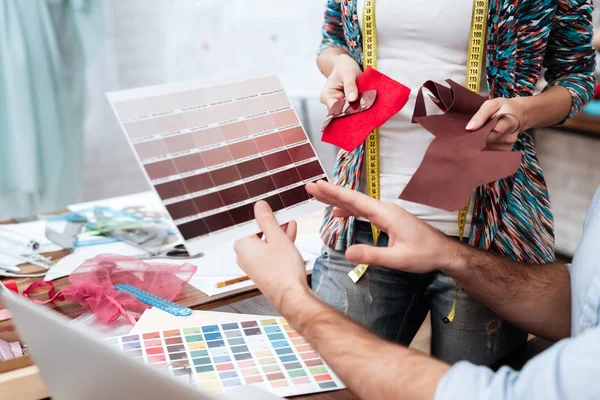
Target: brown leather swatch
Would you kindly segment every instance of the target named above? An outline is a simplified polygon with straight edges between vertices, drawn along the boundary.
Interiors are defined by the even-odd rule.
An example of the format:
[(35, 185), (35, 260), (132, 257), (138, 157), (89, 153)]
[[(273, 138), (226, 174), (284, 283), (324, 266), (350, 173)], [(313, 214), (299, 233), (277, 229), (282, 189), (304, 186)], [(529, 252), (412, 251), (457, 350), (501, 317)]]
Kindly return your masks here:
[[(451, 80), (447, 80), (449, 87), (428, 80), (419, 91), (412, 120), (420, 124), (435, 136), (428, 149), (421, 164), (400, 196), (400, 199), (450, 211), (456, 211), (462, 208), (475, 190), (479, 186), (505, 178), (515, 173), (521, 164), (522, 154), (517, 151), (495, 151), (486, 149), (486, 139), (501, 116), (491, 119), (481, 128), (475, 131), (468, 131), (464, 128), (486, 99)], [(427, 88), (432, 94), (431, 99), (445, 114), (427, 116), (423, 95), (423, 88)]]

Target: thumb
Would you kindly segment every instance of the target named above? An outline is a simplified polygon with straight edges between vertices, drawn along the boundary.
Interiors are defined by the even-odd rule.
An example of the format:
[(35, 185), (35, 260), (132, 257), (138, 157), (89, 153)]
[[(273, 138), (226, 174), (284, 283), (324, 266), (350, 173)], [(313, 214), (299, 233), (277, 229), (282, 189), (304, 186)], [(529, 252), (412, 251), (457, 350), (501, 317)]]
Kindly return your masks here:
[(500, 106), (499, 102), (489, 100), (484, 102), (478, 111), (474, 115), (467, 125), (466, 125), (465, 129), (471, 131), (479, 129), (495, 114), (498, 110)]
[(234, 242), (233, 248), (238, 260), (238, 265), (243, 266), (247, 260), (256, 259), (261, 251), (266, 244), (255, 235), (240, 239)]
[(333, 107), (338, 100), (342, 99), (344, 95), (343, 94), (339, 89), (337, 91), (333, 90), (325, 89), (321, 92), (320, 98), (320, 102), (325, 105), (328, 111)]
[(356, 78), (353, 74), (348, 72), (343, 75), (342, 76), (344, 88), (344, 93), (346, 98), (350, 103), (358, 99), (358, 90), (356, 82)]
[(405, 262), (401, 253), (398, 248), (382, 247), (377, 247), (366, 245), (353, 245), (346, 250), (346, 258), (353, 263), (360, 264), (375, 265), (398, 269), (402, 269), (402, 267)]

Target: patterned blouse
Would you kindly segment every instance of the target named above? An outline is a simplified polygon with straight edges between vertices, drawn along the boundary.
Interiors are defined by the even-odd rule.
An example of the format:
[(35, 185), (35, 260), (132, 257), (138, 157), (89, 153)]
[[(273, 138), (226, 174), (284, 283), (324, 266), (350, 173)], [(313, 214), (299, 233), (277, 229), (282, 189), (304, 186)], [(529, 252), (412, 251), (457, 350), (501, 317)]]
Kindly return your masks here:
[[(572, 96), (572, 107), (569, 117), (575, 114), (590, 101), (594, 88), (595, 53), (591, 45), (593, 0), (490, 0), (486, 44), (486, 62), (487, 80), (490, 96), (507, 98), (532, 95), (543, 68), (549, 87), (560, 85), (569, 90)], [(469, 244), (521, 261), (536, 263), (551, 262), (554, 258), (554, 242), (553, 219), (545, 180), (536, 155), (531, 131), (523, 131), (514, 146), (525, 155), (518, 172), (511, 177), (477, 188), (474, 197), (474, 211)], [(362, 66), (361, 33), (358, 20), (356, 0), (327, 0), (322, 42), (319, 54), (327, 48), (336, 47), (345, 49)], [(351, 152), (340, 150), (335, 164), (333, 181), (342, 186), (359, 191), (360, 176), (363, 169), (364, 145)], [(321, 231), (325, 244), (337, 250), (344, 250), (354, 239), (354, 218), (334, 218), (328, 208)]]

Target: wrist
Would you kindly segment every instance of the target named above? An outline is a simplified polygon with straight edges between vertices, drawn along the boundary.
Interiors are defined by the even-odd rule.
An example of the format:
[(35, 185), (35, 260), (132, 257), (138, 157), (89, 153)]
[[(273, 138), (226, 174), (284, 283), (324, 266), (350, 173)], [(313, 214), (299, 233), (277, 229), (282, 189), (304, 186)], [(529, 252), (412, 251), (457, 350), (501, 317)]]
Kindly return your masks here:
[(320, 300), (316, 294), (307, 286), (293, 295), (287, 296), (283, 302), (280, 309), (281, 314), (295, 330), (305, 337), (310, 336), (310, 329), (329, 311), (333, 310)]
[(446, 242), (444, 246), (440, 246), (442, 251), (444, 263), (440, 266), (439, 270), (449, 276), (453, 277), (461, 276), (468, 267), (469, 252), (476, 251), (467, 245), (452, 239), (446, 238)]
[(532, 107), (532, 96), (527, 97), (516, 97), (511, 100), (519, 111), (519, 115), (515, 116), (519, 119), (519, 131), (521, 132), (533, 128), (535, 125), (534, 121), (532, 121), (533, 112)]
[(304, 307), (313, 300), (317, 298), (313, 291), (309, 288), (307, 284), (299, 284), (292, 287), (286, 288), (283, 292), (279, 301), (276, 306), (282, 315), (288, 320), (298, 314), (299, 309)]
[(332, 61), (332, 63), (334, 67), (339, 64), (342, 63), (350, 61), (355, 62), (355, 61), (349, 54), (345, 53), (340, 53), (342, 54), (337, 54), (333, 56)]

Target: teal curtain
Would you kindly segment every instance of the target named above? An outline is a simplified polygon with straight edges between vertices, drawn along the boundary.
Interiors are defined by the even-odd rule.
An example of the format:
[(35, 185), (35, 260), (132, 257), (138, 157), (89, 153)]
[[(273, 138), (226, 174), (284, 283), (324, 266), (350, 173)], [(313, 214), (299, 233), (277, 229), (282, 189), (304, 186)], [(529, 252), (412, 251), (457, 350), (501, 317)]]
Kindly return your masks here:
[(33, 215), (39, 212), (58, 210), (80, 199), (82, 184), (82, 159), (86, 97), (86, 65), (99, 45), (102, 13), (100, 0), (0, 0), (0, 219)]

